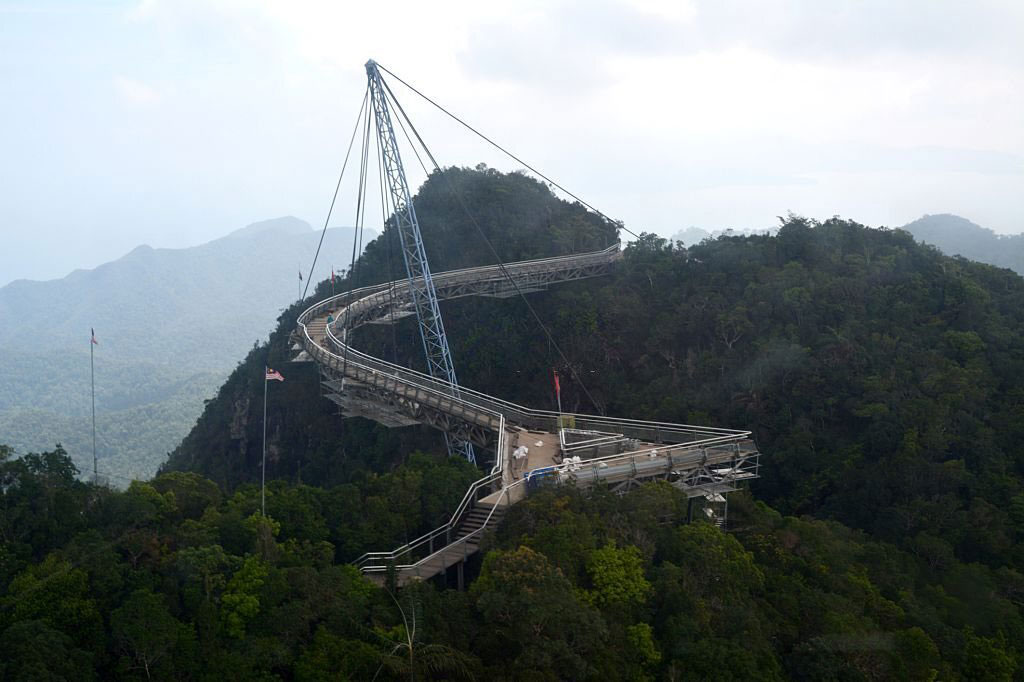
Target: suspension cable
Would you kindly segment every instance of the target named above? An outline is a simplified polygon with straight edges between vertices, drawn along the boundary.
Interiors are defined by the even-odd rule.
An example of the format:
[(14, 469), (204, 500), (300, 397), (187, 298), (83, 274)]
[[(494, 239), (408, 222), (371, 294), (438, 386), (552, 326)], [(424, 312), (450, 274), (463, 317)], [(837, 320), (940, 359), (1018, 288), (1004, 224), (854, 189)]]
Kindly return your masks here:
[[(402, 116), (397, 116), (394, 118), (418, 161), (427, 179), (431, 174), (424, 163), (416, 146), (410, 137), (402, 121), (404, 115), (404, 111)], [(401, 106), (390, 89), (385, 81), (380, 79), (385, 89), (383, 93), (385, 98), (391, 103), (393, 109), (401, 110)], [(434, 245), (434, 252), (441, 256), (443, 262), (447, 262), (448, 250), (443, 241), (439, 239)], [(438, 164), (434, 163), (435, 169)], [(423, 150), (427, 151), (425, 145)]]
[[(430, 176), (430, 171), (428, 170), (421, 157), (418, 150), (412, 141), (402, 121), (402, 117), (395, 117), (395, 121), (397, 122), (399, 127), (418, 161), (421, 168), (426, 176)], [(384, 97), (397, 108), (399, 106), (393, 95), (387, 87), (382, 78), (382, 82), (385, 86)]]
[[(593, 406), (600, 411), (600, 406), (588, 389), (582, 379), (534, 308), (506, 268), (504, 263), (473, 214), (469, 210), (462, 198), (447, 175), (443, 173), (438, 173), (444, 176), (452, 194), (456, 199), (465, 214), (469, 219), (495, 259), (500, 270), (524, 302), (531, 314), (576, 380)], [(436, 170), (441, 171), (439, 164), (385, 81), (381, 79), (385, 89), (391, 96), (391, 100), (395, 105), (401, 117), (405, 118), (406, 122)]]
[(627, 228), (622, 221), (615, 220), (610, 217), (522, 159), (494, 141), (426, 95), (379, 63), (377, 63), (378, 68), (392, 76), (403, 85), (446, 115), (463, 126), (510, 158), (519, 163), (601, 217), (635, 237), (639, 239), (639, 235)]
[(330, 205), (320, 237), (311, 268), (307, 274), (305, 286), (303, 292), (302, 300), (305, 300), (308, 289), (324, 239), (336, 201), (355, 138), (356, 132), (358, 131), (360, 122), (369, 97), (369, 88), (368, 86), (362, 103), (359, 111), (346, 153)]
[[(361, 156), (360, 173), (357, 194), (357, 201), (355, 227), (353, 242), (352, 260), (349, 272), (350, 290), (356, 289), (358, 265), (362, 259), (357, 257), (357, 248), (361, 243), (360, 237), (363, 227), (363, 218), (365, 214), (366, 175), (371, 113), (367, 107), (363, 130), (363, 135), (361, 147)], [(343, 378), (347, 369), (348, 351), (350, 343), (350, 321), (352, 302), (350, 301), (345, 310), (345, 316), (342, 373)]]

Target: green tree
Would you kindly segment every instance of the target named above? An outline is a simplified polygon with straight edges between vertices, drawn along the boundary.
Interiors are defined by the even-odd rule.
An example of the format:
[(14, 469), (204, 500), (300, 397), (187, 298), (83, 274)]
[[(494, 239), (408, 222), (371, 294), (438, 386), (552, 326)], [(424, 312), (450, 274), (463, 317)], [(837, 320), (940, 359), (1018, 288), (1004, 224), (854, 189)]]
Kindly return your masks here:
[(1013, 653), (1007, 650), (1007, 644), (1002, 636), (994, 638), (989, 638), (978, 636), (969, 628), (964, 632), (965, 644), (965, 660), (963, 668), (964, 679), (973, 682), (1005, 682), (1014, 679), (1014, 673), (1017, 668), (1017, 661)]
[(607, 628), (599, 613), (591, 607), (577, 600), (571, 585), (558, 568), (552, 565), (544, 555), (525, 547), (513, 551), (489, 553), (485, 558), (480, 576), (470, 589), (484, 624), (479, 640), (481, 654), (496, 670), (508, 665), (507, 674), (513, 677), (537, 676), (541, 679), (580, 679), (596, 674), (607, 649)]
[(645, 602), (651, 591), (651, 586), (644, 576), (643, 560), (638, 549), (634, 547), (617, 548), (611, 542), (604, 547), (594, 550), (588, 556), (586, 566), (587, 573), (594, 588), (589, 594), (589, 599), (602, 609), (620, 609), (626, 612), (634, 611)]
[(170, 614), (162, 597), (147, 590), (136, 590), (110, 616), (110, 623), (113, 640), (122, 654), (122, 667), (126, 670), (141, 670), (147, 679), (173, 679), (177, 677), (176, 671), (181, 672), (188, 668), (188, 657), (195, 634), (191, 627), (180, 622)]
[(78, 680), (85, 682), (96, 679), (93, 657), (90, 653), (76, 647), (71, 637), (39, 620), (22, 620), (12, 625), (0, 634), (0, 678), (14, 682), (37, 680), (66, 681), (70, 682)]
[(247, 557), (241, 568), (231, 577), (221, 599), (221, 610), (223, 622), (228, 636), (238, 639), (245, 637), (247, 624), (256, 617), (260, 610), (260, 590), (269, 574), (269, 567), (257, 557)]

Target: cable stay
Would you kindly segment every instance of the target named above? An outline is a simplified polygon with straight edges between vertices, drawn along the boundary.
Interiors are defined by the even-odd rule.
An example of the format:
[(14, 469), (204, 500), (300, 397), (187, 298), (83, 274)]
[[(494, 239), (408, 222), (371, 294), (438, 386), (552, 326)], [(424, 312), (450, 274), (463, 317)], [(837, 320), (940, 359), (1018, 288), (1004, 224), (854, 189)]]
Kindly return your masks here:
[[(516, 279), (508, 271), (503, 260), (449, 177), (443, 174), (441, 166), (380, 72), (386, 72), (411, 91), (499, 151), (528, 169), (608, 222), (636, 236), (620, 222), (612, 219), (448, 110), (388, 69), (371, 60), (366, 65), (368, 83), (335, 188), (303, 294), (305, 298), (334, 208), (357, 134), (361, 128), (360, 162), (351, 260), (348, 275), (351, 288), (357, 286), (367, 204), (366, 197), (371, 141), (375, 143), (383, 229), (390, 234), (387, 257), (390, 278), (393, 233), (397, 231), (427, 367), (429, 374), (447, 382), (452, 397), (460, 397), (458, 381), (416, 212), (398, 145), (395, 122), (426, 176), (439, 171), (455, 199), (494, 259), (502, 275), (525, 304), (531, 316), (591, 404), (600, 409), (600, 404), (591, 393), (580, 375), (526, 296)], [(445, 435), (448, 451), (475, 462), (472, 444)], [(392, 357), (397, 353), (396, 331), (392, 328)], [(342, 361), (347, 364), (350, 339), (346, 339)], [(341, 326), (346, 336), (352, 331), (347, 317)], [(394, 231), (387, 230), (389, 214), (393, 218)], [(391, 288), (392, 315), (397, 315)]]
[(450, 118), (505, 155), (523, 166), (599, 216), (635, 237), (639, 239), (640, 235), (628, 229), (623, 222), (610, 217), (568, 189), (487, 136), (451, 112), (434, 100), (383, 66), (378, 64), (380, 69), (387, 73), (404, 86)]
[[(459, 385), (438, 301), (515, 291), (593, 406), (600, 406), (525, 294), (552, 285), (606, 274), (622, 254), (617, 243), (602, 250), (506, 264), (381, 74), (386, 72), (453, 119), (617, 228), (622, 226), (371, 60), (366, 65), (368, 84), (341, 171), (344, 175), (357, 134), (361, 132), (352, 257), (347, 291), (316, 302), (298, 316), (293, 349), (319, 365), (323, 395), (340, 407), (343, 415), (367, 417), (387, 426), (427, 425), (444, 432), (449, 453), (476, 462), (475, 447), (495, 454), (489, 473), (472, 484), (447, 523), (392, 551), (369, 552), (355, 562), (364, 575), (381, 583), (391, 574), (399, 585), (430, 578), (457, 566), (459, 585), (466, 558), (478, 550), (483, 535), (498, 524), (507, 510), (541, 485), (568, 483), (580, 486), (604, 485), (622, 494), (641, 482), (660, 479), (682, 490), (692, 503), (689, 509), (724, 527), (728, 494), (758, 475), (759, 454), (747, 431), (567, 413), (529, 408)], [(399, 131), (426, 175), (439, 174), (496, 263), (436, 273), (431, 270), (399, 146)], [(379, 186), (388, 281), (374, 285), (360, 280), (360, 254), (368, 207), (367, 192), (371, 182)], [(396, 320), (416, 314), (427, 373), (397, 364)], [(353, 330), (367, 324), (390, 324), (392, 331), (392, 362), (352, 347)], [(401, 250), (406, 279), (392, 273), (393, 248)], [(327, 219), (335, 207), (336, 187)], [(370, 176), (374, 164), (378, 174), (375, 182)]]
[[(449, 178), (441, 173), (447, 183), (449, 189), (463, 212), (470, 221), (493, 257), (502, 274), (525, 304), (534, 320), (544, 333), (549, 343), (555, 350), (593, 406), (601, 411), (600, 404), (590, 392), (576, 370), (530, 302), (514, 277), (506, 270), (505, 263), (475, 217), (469, 210), (463, 198)], [(403, 130), (402, 121), (404, 119), (432, 165), (434, 170), (440, 172), (441, 167), (385, 81), (384, 86), (390, 99), (401, 116), (398, 121)], [(441, 110), (512, 158), (526, 166), (542, 177), (548, 178), (477, 131), (463, 122), (452, 114), (443, 109)], [(605, 219), (623, 229), (622, 224), (614, 221), (570, 193), (563, 189), (567, 193)], [(417, 93), (439, 108), (437, 104), (414, 89)], [(394, 77), (411, 89), (413, 88), (396, 76)], [(389, 70), (380, 67), (393, 76)], [(554, 185), (562, 187), (549, 180)]]

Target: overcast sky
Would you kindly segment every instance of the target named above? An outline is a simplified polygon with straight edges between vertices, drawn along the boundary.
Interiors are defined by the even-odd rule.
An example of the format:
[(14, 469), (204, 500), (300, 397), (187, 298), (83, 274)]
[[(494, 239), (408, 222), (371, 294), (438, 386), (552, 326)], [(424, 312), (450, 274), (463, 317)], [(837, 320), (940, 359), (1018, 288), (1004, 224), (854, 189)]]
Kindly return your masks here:
[[(901, 225), (926, 213), (954, 212), (1000, 232), (1024, 232), (1024, 3), (1019, 0), (760, 0), (589, 1), (356, 3), (322, 1), (185, 0), (103, 1), (0, 0), (0, 286), (15, 278), (48, 279), (117, 258), (139, 244), (176, 248), (204, 243), (252, 222), (291, 213), (321, 227), (365, 87), (365, 61), (374, 58), (632, 230), (670, 235), (691, 225), (710, 230), (769, 226), (788, 211), (818, 218), (839, 215), (872, 225)], [(396, 85), (395, 90), (442, 165), (485, 163), (504, 170), (517, 169)], [(332, 225), (351, 225), (355, 192), (344, 190)]]

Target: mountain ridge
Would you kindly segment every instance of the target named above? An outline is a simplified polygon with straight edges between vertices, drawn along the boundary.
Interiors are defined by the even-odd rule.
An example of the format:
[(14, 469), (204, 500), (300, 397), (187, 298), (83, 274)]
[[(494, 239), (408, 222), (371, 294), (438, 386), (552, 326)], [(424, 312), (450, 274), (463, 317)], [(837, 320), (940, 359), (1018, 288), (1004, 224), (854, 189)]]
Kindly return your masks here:
[[(19, 280), (0, 287), (0, 439), (22, 452), (52, 447), (54, 437), (66, 444), (81, 465), (86, 449), (91, 467), (91, 427), (81, 419), (90, 412), (89, 330), (94, 328), (99, 345), (95, 347), (98, 454), (112, 475), (147, 477), (192, 425), (203, 405), (255, 341), (265, 337), (281, 310), (298, 299), (300, 267), (305, 277), (321, 233), (297, 218), (289, 216), (253, 223), (207, 243), (179, 249), (138, 246), (117, 259), (90, 269), (77, 269), (62, 278), (43, 281)], [(329, 276), (332, 261), (347, 264), (351, 258), (352, 230), (347, 228), (330, 228), (314, 277)], [(141, 433), (133, 433), (128, 445), (104, 436), (104, 428), (128, 434), (122, 425), (134, 422)], [(39, 431), (48, 414), (54, 427)], [(147, 450), (146, 433), (155, 434)]]
[(960, 256), (999, 267), (1009, 268), (1020, 274), (1024, 274), (1024, 234), (1000, 234), (955, 214), (927, 214), (905, 225), (900, 228), (910, 233), (919, 241), (936, 246), (945, 253), (952, 256)]

